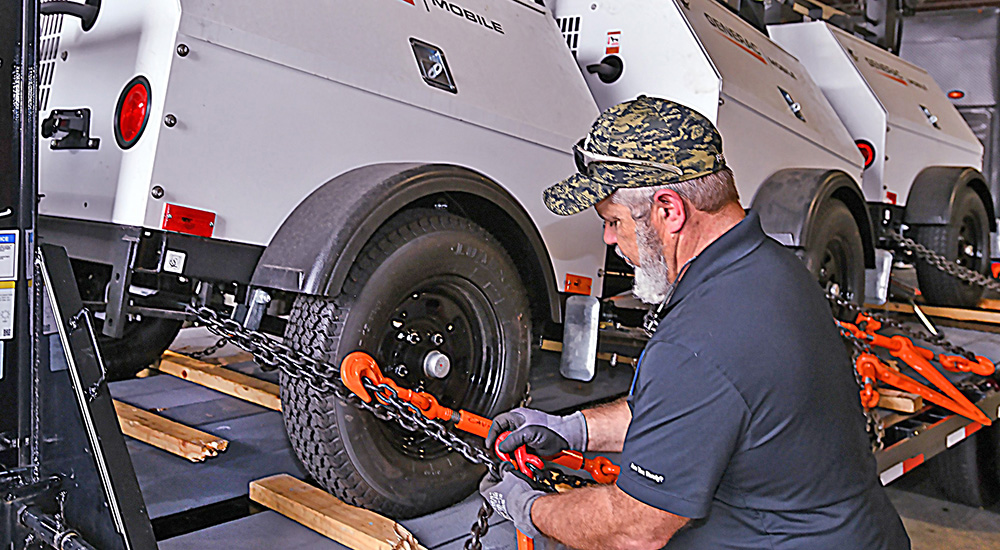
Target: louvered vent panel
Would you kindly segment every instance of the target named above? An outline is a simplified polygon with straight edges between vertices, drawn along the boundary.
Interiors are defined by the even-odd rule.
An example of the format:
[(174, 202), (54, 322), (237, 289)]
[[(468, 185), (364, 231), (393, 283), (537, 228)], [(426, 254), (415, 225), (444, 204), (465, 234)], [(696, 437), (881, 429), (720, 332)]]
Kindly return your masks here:
[(576, 57), (578, 52), (581, 16), (571, 16), (567, 17), (557, 18), (557, 23), (564, 38), (573, 56)]
[(39, 43), (39, 111), (46, 111), (59, 52), (59, 39), (63, 23), (63, 14), (41, 16)]

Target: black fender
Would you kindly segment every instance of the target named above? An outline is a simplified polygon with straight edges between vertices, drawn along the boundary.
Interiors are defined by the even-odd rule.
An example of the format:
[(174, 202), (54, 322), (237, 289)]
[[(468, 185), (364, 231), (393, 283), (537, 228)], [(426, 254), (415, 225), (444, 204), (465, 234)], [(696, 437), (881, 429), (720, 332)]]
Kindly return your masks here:
[(991, 232), (997, 232), (997, 223), (994, 210), (994, 204), (984, 175), (976, 169), (967, 167), (948, 167), (936, 166), (923, 169), (915, 179), (908, 195), (904, 215), (904, 222), (909, 225), (948, 225), (953, 205), (959, 190), (967, 186), (973, 189), (980, 197), (987, 211)]
[(561, 321), (561, 308), (553, 268), (542, 238), (527, 212), (505, 189), (487, 177), (472, 170), (451, 165), (407, 163), (387, 163), (360, 167), (340, 175), (323, 184), (302, 201), (284, 221), (261, 256), (250, 281), (253, 286), (314, 295), (335, 296), (340, 293), (350, 268), (371, 236), (393, 215), (422, 200), (437, 196), (447, 197), (452, 212), (470, 218), (488, 230), (504, 245), (522, 273), (526, 286), (544, 281), (551, 316), (554, 321)]
[(807, 241), (814, 217), (827, 201), (838, 200), (846, 205), (857, 223), (862, 238), (866, 268), (875, 268), (875, 245), (873, 228), (865, 199), (856, 182), (847, 174), (838, 170), (810, 169), (785, 169), (772, 174), (763, 184), (754, 197), (750, 207), (759, 214), (763, 230), (771, 237), (787, 246), (800, 247)]

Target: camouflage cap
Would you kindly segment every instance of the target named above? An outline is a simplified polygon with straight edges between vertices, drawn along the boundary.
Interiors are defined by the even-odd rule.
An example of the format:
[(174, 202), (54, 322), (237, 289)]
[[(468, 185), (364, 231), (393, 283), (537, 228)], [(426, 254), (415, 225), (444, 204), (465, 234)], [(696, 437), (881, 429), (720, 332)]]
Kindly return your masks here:
[(608, 109), (598, 117), (582, 144), (587, 153), (674, 166), (679, 173), (650, 166), (621, 163), (605, 160), (591, 162), (586, 169), (544, 190), (544, 204), (557, 215), (572, 215), (593, 206), (620, 188), (648, 187), (680, 182), (714, 173), (725, 168), (721, 137), (712, 122), (693, 109), (669, 100), (639, 95), (637, 99), (619, 104)]

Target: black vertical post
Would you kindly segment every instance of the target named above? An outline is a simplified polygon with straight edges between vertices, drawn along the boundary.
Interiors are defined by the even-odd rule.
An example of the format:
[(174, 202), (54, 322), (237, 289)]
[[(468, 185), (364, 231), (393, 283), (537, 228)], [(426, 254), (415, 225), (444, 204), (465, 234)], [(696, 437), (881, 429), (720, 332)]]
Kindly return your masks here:
[(28, 283), (33, 271), (33, 243), (29, 242), (35, 226), (37, 187), (37, 2), (33, 0), (0, 1), (0, 344), (3, 348), (0, 357), (0, 447), (0, 466), (30, 465), (30, 449), (24, 443), (31, 429), (32, 408), (31, 391), (32, 364), (34, 360), (31, 316), (34, 291)]

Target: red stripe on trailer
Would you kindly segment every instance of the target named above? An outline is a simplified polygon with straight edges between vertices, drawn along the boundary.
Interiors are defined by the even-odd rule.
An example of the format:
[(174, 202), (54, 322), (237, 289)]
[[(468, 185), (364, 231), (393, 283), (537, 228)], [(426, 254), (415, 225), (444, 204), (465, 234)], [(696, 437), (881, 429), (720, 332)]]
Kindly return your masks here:
[(919, 454), (919, 455), (903, 461), (903, 472), (904, 474), (923, 463), (925, 459), (923, 454)]
[(984, 426), (978, 422), (974, 422), (965, 427), (965, 433), (966, 437), (970, 436), (979, 430)]

